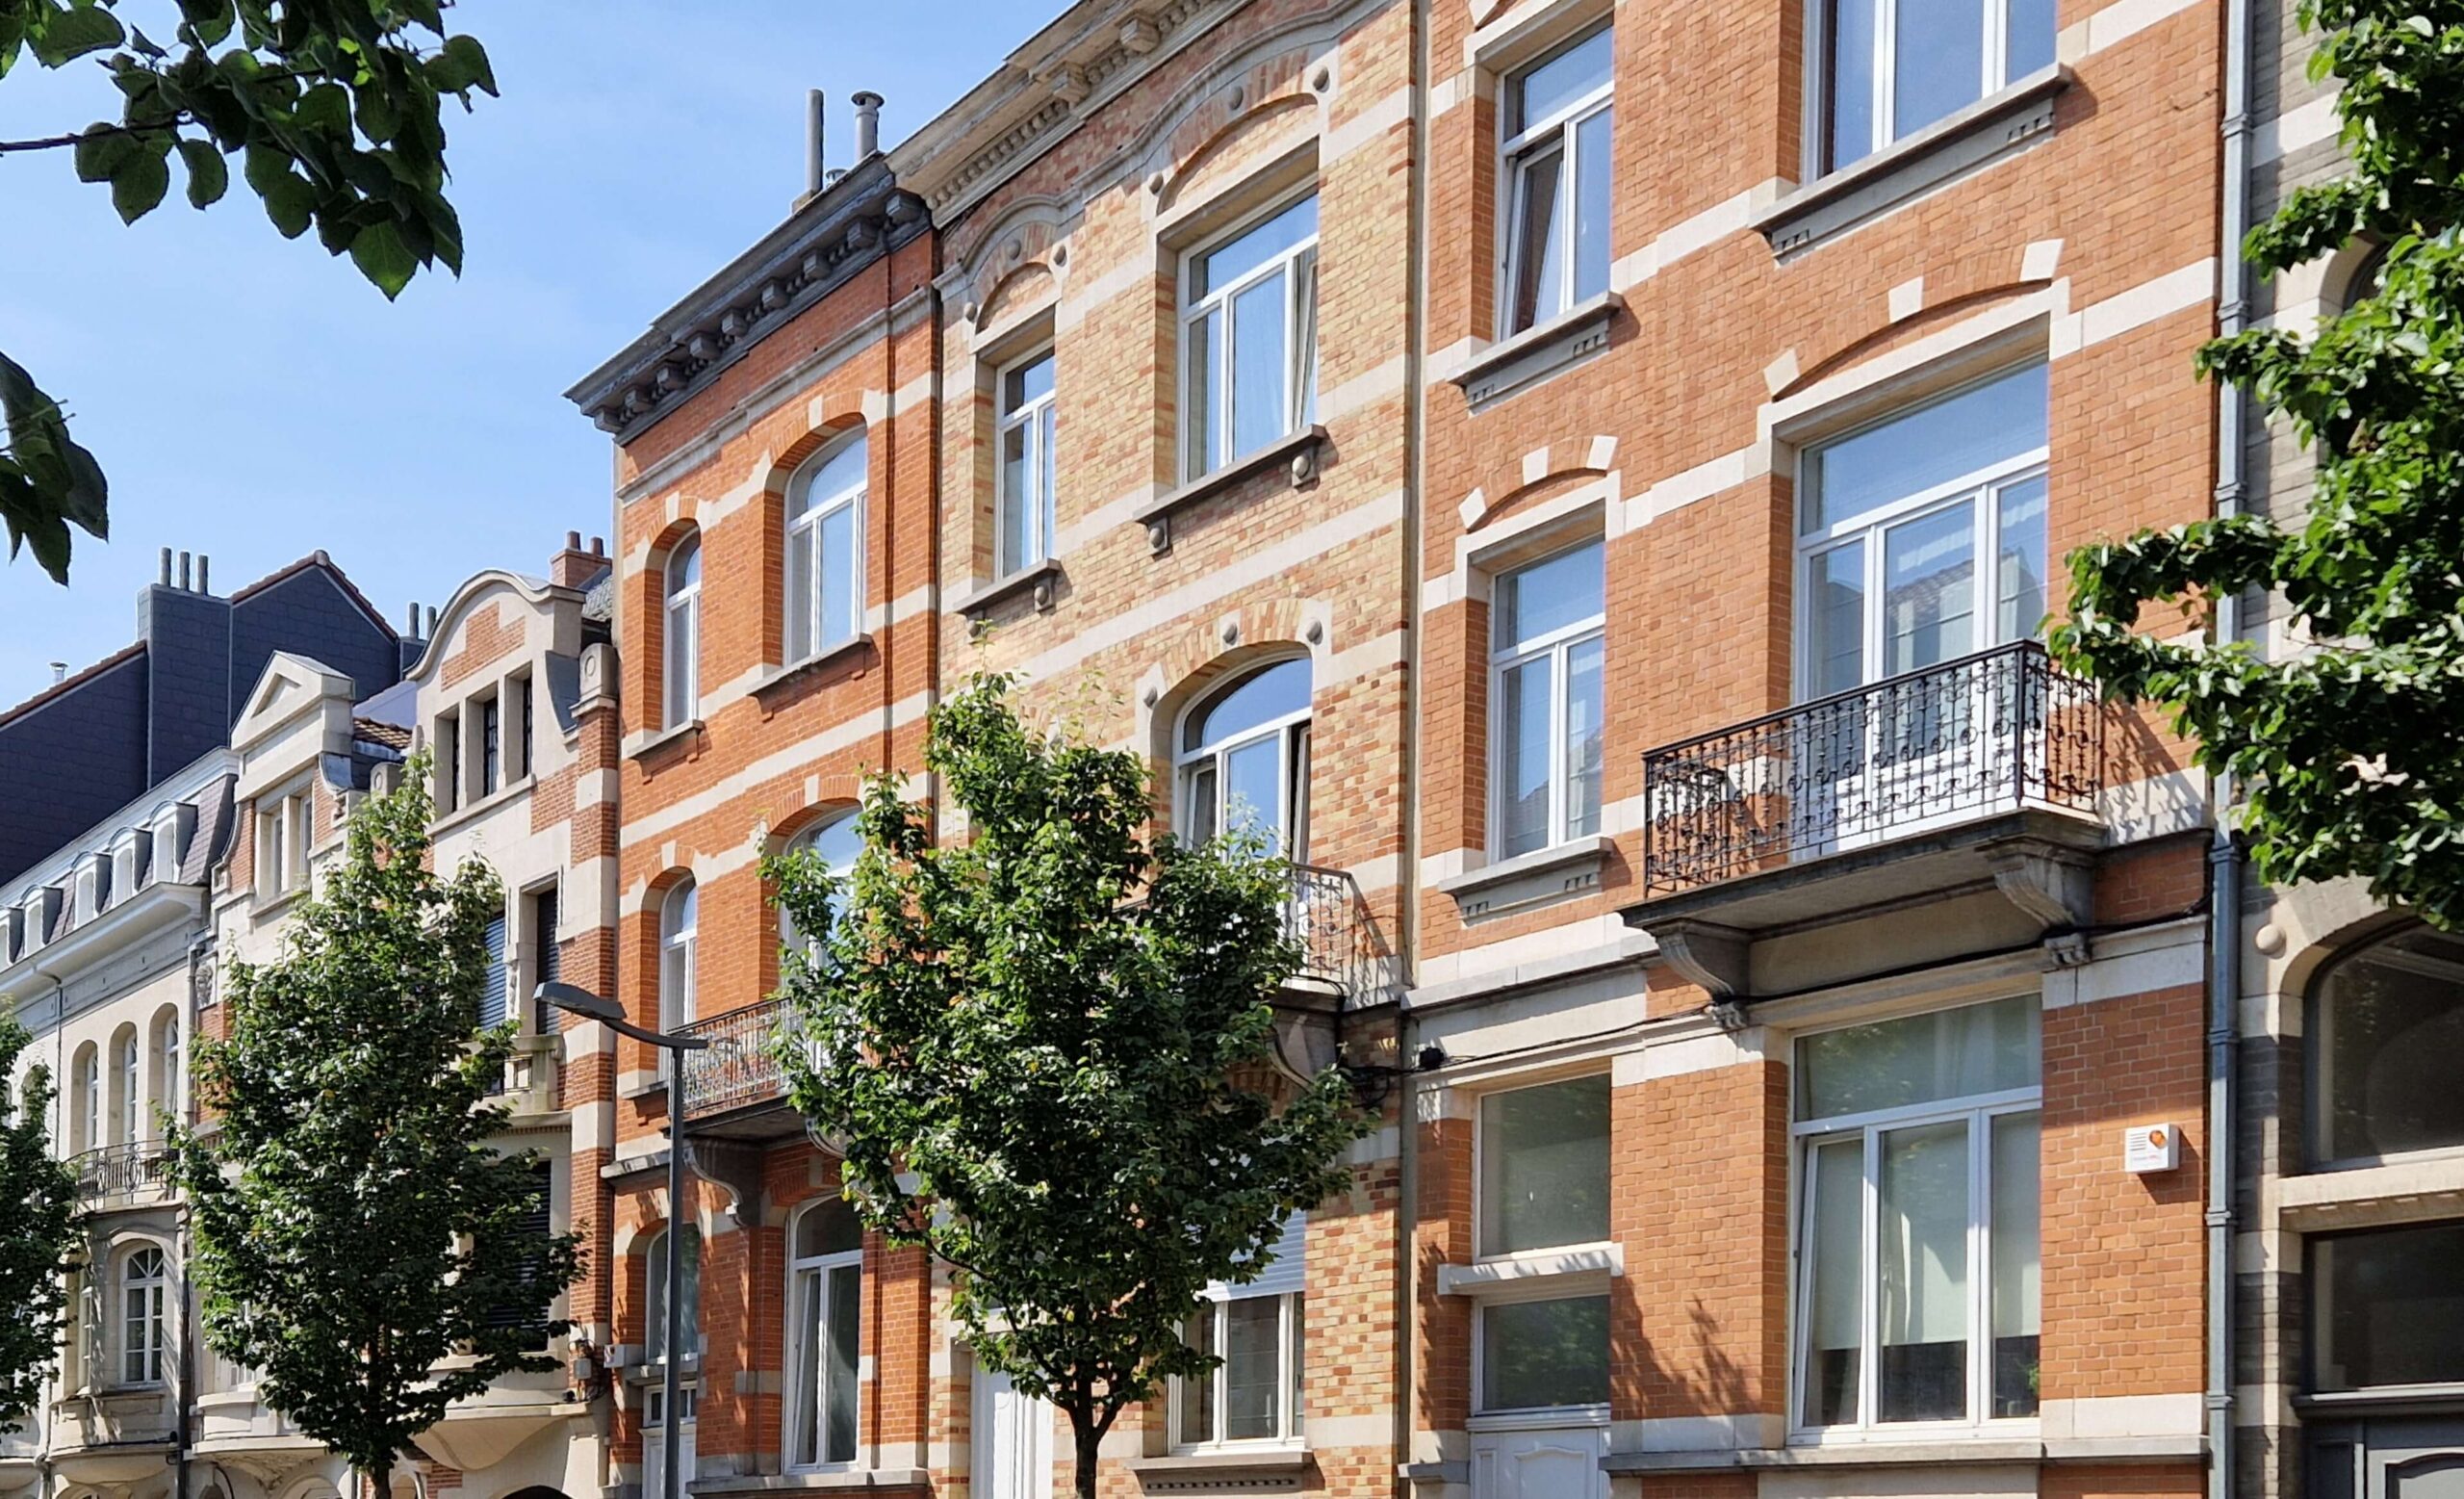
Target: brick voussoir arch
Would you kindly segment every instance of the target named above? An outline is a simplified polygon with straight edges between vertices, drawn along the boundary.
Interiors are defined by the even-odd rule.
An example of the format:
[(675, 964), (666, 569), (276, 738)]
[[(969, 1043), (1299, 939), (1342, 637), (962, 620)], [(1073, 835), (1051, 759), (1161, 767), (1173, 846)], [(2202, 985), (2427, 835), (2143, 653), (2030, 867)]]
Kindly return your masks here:
[(1608, 434), (1585, 434), (1577, 430), (1527, 452), (1510, 462), (1500, 462), (1465, 500), (1459, 513), (1466, 533), (1478, 531), (1517, 509), (1550, 497), (1573, 484), (1598, 478), (1614, 470), (1619, 440)]
[(1890, 292), (1867, 298), (1843, 298), (1831, 304), (1832, 314), (1810, 337), (1794, 346), (1799, 363), (1796, 377), (1771, 393), (1776, 399), (1880, 351), (1886, 344), (1918, 336), (1954, 318), (2037, 291), (2053, 282), (2052, 256), (2044, 257), (2043, 274), (2031, 274), (2024, 249), (1999, 246), (1955, 256), (1900, 284), (1902, 288), (1915, 288), (1915, 305), (1895, 306)]

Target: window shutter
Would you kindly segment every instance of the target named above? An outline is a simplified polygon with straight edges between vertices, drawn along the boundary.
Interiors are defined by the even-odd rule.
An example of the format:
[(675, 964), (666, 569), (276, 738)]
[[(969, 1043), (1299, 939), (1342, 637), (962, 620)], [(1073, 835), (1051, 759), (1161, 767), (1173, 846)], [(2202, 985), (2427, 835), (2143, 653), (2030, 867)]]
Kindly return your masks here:
[[(558, 894), (554, 889), (542, 891), (534, 899), (533, 934), (538, 955), (536, 980), (543, 983), (560, 980), (561, 975), (561, 952), (557, 935), (559, 928)], [(543, 1001), (537, 1004), (533, 1028), (543, 1035), (560, 1030), (568, 1018), (553, 1006)]]
[(485, 939), (488, 968), (488, 979), (482, 993), (478, 1021), (482, 1027), (492, 1027), (502, 1022), (508, 1015), (507, 991), (509, 974), (506, 963), (507, 924), (504, 917), (499, 916), (488, 923)]
[[(523, 1279), (526, 1289), (519, 1291), (507, 1302), (491, 1309), (487, 1325), (493, 1329), (518, 1328), (535, 1330), (538, 1341), (544, 1345), (549, 1315), (549, 1299), (526, 1289), (538, 1278), (535, 1259), (524, 1268)], [(519, 1234), (527, 1243), (543, 1251), (553, 1230), (551, 1204), (552, 1169), (547, 1161), (532, 1164), (532, 1193), (520, 1222)]]
[(1304, 1291), (1306, 1273), (1307, 1214), (1295, 1211), (1274, 1246), (1275, 1258), (1257, 1279), (1242, 1284), (1219, 1283), (1210, 1286), (1206, 1294), (1211, 1301), (1286, 1295)]

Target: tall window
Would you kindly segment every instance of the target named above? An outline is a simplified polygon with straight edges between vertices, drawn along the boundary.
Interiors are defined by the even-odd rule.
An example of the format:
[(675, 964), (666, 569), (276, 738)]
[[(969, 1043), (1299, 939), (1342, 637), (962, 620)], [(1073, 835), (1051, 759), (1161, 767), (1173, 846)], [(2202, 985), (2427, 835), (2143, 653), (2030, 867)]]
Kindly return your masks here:
[(1306, 1216), (1296, 1213), (1283, 1228), (1276, 1257), (1250, 1282), (1209, 1286), (1204, 1307), (1188, 1322), (1184, 1333), (1193, 1347), (1223, 1361), (1206, 1375), (1172, 1381), (1169, 1439), (1176, 1449), (1197, 1449), (1246, 1444), (1290, 1444), (1300, 1440), (1302, 1426), (1300, 1401), (1305, 1344)]
[(861, 633), (863, 602), (861, 550), (862, 509), (868, 482), (868, 439), (860, 432), (842, 441), (790, 480), (786, 501), (785, 563), (785, 652), (790, 662), (804, 659)]
[(1604, 26), (1507, 79), (1503, 150), (1507, 190), (1505, 334), (1532, 327), (1608, 289), (1611, 137), (1612, 32)]
[(2037, 1414), (2040, 1297), (2040, 1032), (2038, 1000), (2020, 997), (1808, 1036), (1799, 1043), (1796, 1073), (1800, 1170), (1797, 1420), (1808, 1429), (1967, 1425)]
[(2464, 1223), (2449, 1222), (2314, 1236), (2308, 1243), (2311, 1317), (2311, 1386), (2322, 1393), (2391, 1387), (2464, 1384), (2464, 1297), (2457, 1293), (2457, 1268), (2464, 1263)]
[(799, 1470), (851, 1463), (856, 1459), (860, 1383), (858, 1376), (861, 1305), (861, 1229), (852, 1209), (842, 1201), (829, 1200), (805, 1208), (794, 1226), (790, 1265), (787, 1422), (790, 1465)]
[[(664, 1229), (652, 1238), (645, 1252), (646, 1296), (645, 1350), (651, 1364), (663, 1364), (667, 1357), (667, 1295), (668, 1254), (676, 1236)], [(701, 1341), (698, 1322), (700, 1240), (697, 1228), (686, 1228), (681, 1232), (683, 1255), (678, 1303), (680, 1321), (678, 1344), (687, 1364), (700, 1357)]]
[(117, 1136), (120, 1143), (133, 1144), (142, 1136), (143, 1101), (140, 1043), (133, 1030), (116, 1045), (116, 1063), (119, 1116), (117, 1123)]
[(512, 974), (509, 960), (509, 927), (506, 916), (500, 912), (487, 922), (483, 935), (488, 975), (480, 997), (477, 1023), (483, 1029), (500, 1024), (511, 1013), (510, 1004)]
[(451, 813), (461, 805), (461, 765), (460, 718), (457, 712), (438, 716), (434, 735), (437, 812), (441, 814)]
[[(696, 1019), (698, 896), (696, 887), (689, 879), (669, 890), (660, 906), (660, 999), (662, 1027), (671, 1031)], [(671, 1053), (660, 1051), (663, 1058)]]
[(552, 1163), (544, 1159), (531, 1162), (529, 1194), (522, 1209), (518, 1231), (526, 1245), (524, 1259), (517, 1272), (517, 1285), (510, 1297), (490, 1309), (486, 1324), (492, 1329), (519, 1329), (533, 1334), (533, 1347), (546, 1347), (552, 1296), (541, 1295), (543, 1259), (553, 1233), (552, 1193), (553, 1174)]
[(1306, 657), (1278, 662), (1241, 677), (1201, 700), (1185, 717), (1178, 755), (1183, 826), (1193, 840), (1205, 840), (1222, 830), (1239, 828), (1256, 832), (1277, 853), (1296, 860), (1306, 856), (1312, 667)]
[[(852, 871), (862, 849), (862, 839), (854, 811), (831, 817), (800, 833), (789, 844), (790, 852), (809, 852), (817, 857), (824, 869), (843, 881)], [(825, 933), (804, 934), (784, 909), (780, 912), (782, 943), (809, 950), (816, 948)], [(833, 910), (843, 910), (844, 887), (842, 882), (840, 901)]]
[(1609, 1082), (1604, 1073), (1490, 1094), (1481, 1098), (1478, 1137), (1478, 1253), (1483, 1258), (1603, 1242), (1608, 1238), (1609, 1134)]
[(160, 1071), (159, 1101), (163, 1109), (176, 1122), (183, 1117), (184, 1059), (181, 1021), (176, 1013), (164, 1017), (158, 1036), (158, 1064)]
[(2050, 0), (1811, 0), (1818, 35), (1816, 170), (1826, 172), (1840, 168), (2054, 62), (2054, 8)]
[(1507, 858), (1599, 832), (1604, 711), (1604, 559), (1603, 543), (1593, 542), (1502, 576), (1496, 581), (1492, 607), (1493, 819), (1494, 858)]
[(664, 597), (663, 727), (676, 728), (690, 722), (698, 715), (699, 627), (702, 567), (700, 539), (697, 534), (684, 537), (671, 549), (664, 572)]
[(479, 794), (483, 797), (496, 792), (502, 779), (501, 742), (502, 738), (501, 710), (499, 699), (493, 693), (477, 704), (478, 729)]
[(311, 838), (309, 790), (304, 787), (285, 794), (261, 800), (257, 811), (256, 880), (259, 898), (266, 899), (306, 887)]
[(1981, 649), (2035, 635), (2046, 615), (2047, 374), (2039, 363), (1980, 383), (1807, 452), (1802, 459), (1800, 536), (1800, 696), (1810, 700), (1943, 663)]
[(2413, 927), (2337, 961), (2322, 973), (2312, 995), (2311, 1157), (2322, 1162), (2369, 1162), (2417, 1151), (2464, 1147), (2464, 1090), (2456, 1087), (2454, 1058), (2464, 1054), (2464, 942), (2425, 927)]
[(120, 1383), (127, 1385), (153, 1385), (165, 1382), (167, 1329), (167, 1266), (162, 1250), (148, 1245), (126, 1254), (121, 1264), (121, 1322)]
[(76, 1079), (79, 1128), (78, 1145), (81, 1150), (96, 1149), (103, 1145), (102, 1130), (102, 1081), (99, 1052), (90, 1044), (81, 1053)]
[(998, 538), (997, 573), (1005, 577), (1052, 556), (1057, 524), (1056, 408), (1054, 398), (1054, 353), (1048, 349), (1000, 373), (997, 496)]
[(1315, 193), (1187, 261), (1183, 317), (1183, 376), (1184, 477), (1193, 479), (1300, 430), (1315, 422), (1318, 206)]

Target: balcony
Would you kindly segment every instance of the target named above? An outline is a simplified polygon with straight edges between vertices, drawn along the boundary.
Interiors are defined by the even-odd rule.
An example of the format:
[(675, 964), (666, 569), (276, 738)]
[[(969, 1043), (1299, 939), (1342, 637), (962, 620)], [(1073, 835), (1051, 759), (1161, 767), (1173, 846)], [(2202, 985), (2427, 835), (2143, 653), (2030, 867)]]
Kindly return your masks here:
[(1300, 964), (1291, 978), (1290, 988), (1330, 995), (1348, 1005), (1373, 1002), (1394, 991), (1398, 978), (1395, 961), (1353, 877), (1348, 872), (1302, 865), (1291, 865), (1285, 917), (1288, 934), (1301, 946)]
[(803, 1132), (803, 1122), (786, 1103), (786, 1077), (774, 1053), (773, 1044), (794, 1024), (792, 1012), (784, 1002), (774, 998), (677, 1028), (677, 1034), (707, 1041), (706, 1048), (681, 1053), (679, 1094), (681, 1121), (700, 1134), (757, 1138), (782, 1138)]
[[(1673, 967), (1718, 996), (1811, 982), (1957, 950), (2034, 939), (2086, 922), (2090, 863), (2104, 840), (2095, 806), (2103, 785), (2105, 714), (2092, 685), (2057, 671), (2041, 645), (2023, 641), (1800, 705), (1648, 752), (1644, 763), (1641, 900), (1624, 913), (1629, 923), (1653, 933)], [(1840, 922), (1889, 917), (1873, 953), (1841, 952)], [(1761, 953), (1757, 945), (1818, 929), (1830, 952)]]
[(151, 1207), (168, 1202), (174, 1193), (166, 1145), (158, 1140), (105, 1146), (71, 1156), (67, 1164), (76, 1180), (79, 1202), (90, 1212)]

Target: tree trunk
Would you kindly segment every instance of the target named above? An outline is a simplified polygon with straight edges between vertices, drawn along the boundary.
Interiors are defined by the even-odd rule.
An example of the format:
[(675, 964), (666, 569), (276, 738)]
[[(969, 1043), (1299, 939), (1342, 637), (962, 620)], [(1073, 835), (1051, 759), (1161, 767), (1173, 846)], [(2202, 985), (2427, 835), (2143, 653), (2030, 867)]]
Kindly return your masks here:
[(1075, 1454), (1075, 1492), (1078, 1499), (1095, 1499), (1097, 1491), (1098, 1459), (1103, 1428), (1074, 1409), (1070, 1412)]

